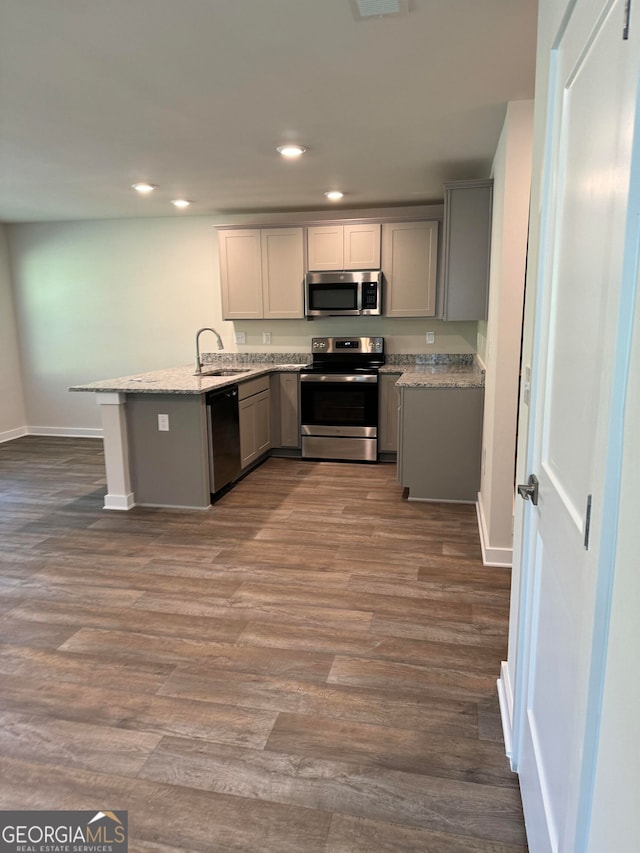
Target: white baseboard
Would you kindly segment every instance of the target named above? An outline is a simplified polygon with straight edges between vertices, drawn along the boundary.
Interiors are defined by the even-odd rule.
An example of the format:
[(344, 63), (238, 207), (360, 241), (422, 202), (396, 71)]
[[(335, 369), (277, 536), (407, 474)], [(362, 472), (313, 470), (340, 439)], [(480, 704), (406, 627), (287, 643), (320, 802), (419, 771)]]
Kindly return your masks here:
[(135, 506), (134, 496), (132, 492), (124, 495), (105, 494), (104, 503), (103, 509), (107, 510), (127, 511)]
[(476, 503), (475, 501), (457, 500), (449, 499), (431, 498), (427, 498), (415, 497), (409, 496), (406, 500), (416, 502), (436, 503), (459, 504), (463, 504), (467, 505)]
[(89, 438), (103, 438), (103, 432), (102, 428), (43, 427), (20, 427), (15, 429), (0, 432), (0, 443), (11, 441), (26, 436), (60, 437)]
[(478, 498), (476, 505), (478, 524), (483, 560), (483, 564), (487, 566), (511, 568), (513, 560), (513, 548), (502, 548), (490, 547), (489, 543), (484, 510), (482, 502), (482, 495), (478, 492)]
[(61, 427), (27, 427), (25, 434), (37, 436), (58, 437), (70, 437), (103, 438), (103, 432), (102, 428), (83, 428)]
[[(501, 661), (501, 673), (500, 677), (497, 681), (497, 688), (506, 755), (511, 759), (512, 755), (513, 735), (513, 697), (507, 661)], [(513, 763), (511, 763), (512, 770), (514, 770)]]
[(0, 432), (0, 443), (8, 442), (27, 435), (27, 427), (21, 427), (14, 429)]

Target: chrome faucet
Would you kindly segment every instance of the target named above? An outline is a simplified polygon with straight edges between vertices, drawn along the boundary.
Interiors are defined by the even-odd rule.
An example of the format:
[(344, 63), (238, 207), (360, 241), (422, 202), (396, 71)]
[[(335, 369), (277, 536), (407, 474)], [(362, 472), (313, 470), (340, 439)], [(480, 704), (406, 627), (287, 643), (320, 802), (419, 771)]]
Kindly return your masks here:
[(216, 335), (217, 341), (217, 346), (218, 350), (224, 349), (222, 340), (218, 332), (214, 329), (210, 327), (202, 327), (197, 331), (195, 340), (196, 350), (196, 359), (195, 372), (197, 376), (202, 373), (202, 365), (200, 356), (199, 339), (202, 332), (207, 331), (211, 331)]

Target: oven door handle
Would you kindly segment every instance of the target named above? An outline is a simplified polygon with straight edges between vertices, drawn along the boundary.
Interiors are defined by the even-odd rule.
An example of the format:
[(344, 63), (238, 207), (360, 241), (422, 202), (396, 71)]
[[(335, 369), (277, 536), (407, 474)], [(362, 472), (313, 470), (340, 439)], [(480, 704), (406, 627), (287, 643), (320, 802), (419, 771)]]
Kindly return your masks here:
[(301, 382), (345, 383), (352, 382), (373, 384), (378, 382), (378, 376), (375, 374), (301, 374), (300, 379)]

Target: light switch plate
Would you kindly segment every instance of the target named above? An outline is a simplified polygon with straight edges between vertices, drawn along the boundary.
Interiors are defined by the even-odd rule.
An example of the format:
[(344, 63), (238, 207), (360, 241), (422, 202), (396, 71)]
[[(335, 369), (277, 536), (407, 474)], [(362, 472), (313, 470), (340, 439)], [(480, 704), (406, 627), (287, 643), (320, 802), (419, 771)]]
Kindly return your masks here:
[(271, 333), (267, 331), (263, 331), (263, 344), (271, 345)]
[(429, 344), (434, 344), (435, 342), (435, 334), (433, 331), (430, 331), (426, 332), (426, 343)]
[(246, 344), (246, 333), (242, 331), (234, 332), (234, 342), (237, 344)]
[(169, 418), (168, 414), (158, 414), (158, 431), (169, 431)]

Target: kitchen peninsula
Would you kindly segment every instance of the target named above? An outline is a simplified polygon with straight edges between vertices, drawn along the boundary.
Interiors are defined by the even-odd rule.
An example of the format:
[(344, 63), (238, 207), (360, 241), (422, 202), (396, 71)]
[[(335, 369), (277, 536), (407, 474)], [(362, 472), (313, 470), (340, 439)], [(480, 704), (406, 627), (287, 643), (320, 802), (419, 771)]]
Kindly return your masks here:
[[(266, 400), (272, 435), (265, 450), (285, 448), (285, 454), (298, 445), (297, 375), (311, 358), (310, 353), (222, 354), (204, 354), (203, 374), (194, 375), (193, 367), (181, 367), (136, 374), (74, 386), (69, 390), (95, 393), (101, 414), (107, 483), (104, 509), (128, 510), (137, 505), (163, 506), (204, 509), (211, 503), (208, 463), (206, 397), (209, 392), (237, 384), (249, 403), (254, 399)], [(485, 374), (473, 355), (390, 355), (380, 372), (392, 393), (385, 396), (384, 410), (381, 414), (381, 430), (386, 418), (393, 433), (397, 424), (398, 391), (404, 389), (474, 389), (481, 404)], [(253, 458), (247, 457), (250, 463), (264, 455), (264, 446)], [(211, 375), (216, 370), (233, 373), (227, 375)]]

